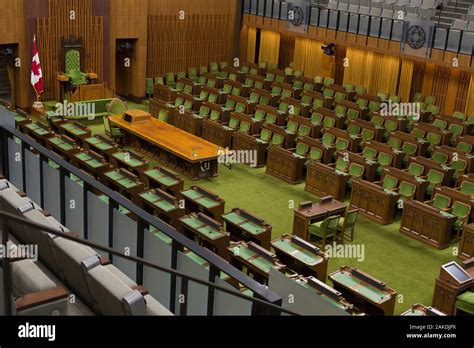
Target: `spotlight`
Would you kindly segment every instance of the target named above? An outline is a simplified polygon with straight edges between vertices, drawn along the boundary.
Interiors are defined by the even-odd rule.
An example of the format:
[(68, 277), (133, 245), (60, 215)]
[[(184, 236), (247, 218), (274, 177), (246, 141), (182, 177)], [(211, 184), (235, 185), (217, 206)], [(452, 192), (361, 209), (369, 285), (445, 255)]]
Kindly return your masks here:
[(12, 56), (14, 52), (12, 48), (8, 46), (0, 48), (0, 55), (2, 55), (8, 57)]
[(328, 56), (333, 56), (335, 53), (335, 49), (336, 45), (333, 43), (328, 43), (330, 44), (326, 44), (322, 46), (321, 45), (321, 49), (325, 52), (323, 53)]

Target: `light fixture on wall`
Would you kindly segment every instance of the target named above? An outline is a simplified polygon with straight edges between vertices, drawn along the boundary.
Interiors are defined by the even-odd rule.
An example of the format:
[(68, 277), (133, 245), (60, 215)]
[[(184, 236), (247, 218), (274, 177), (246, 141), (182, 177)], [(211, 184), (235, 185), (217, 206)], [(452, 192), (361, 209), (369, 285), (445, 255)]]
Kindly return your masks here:
[(12, 56), (14, 52), (14, 50), (11, 46), (5, 45), (7, 46), (0, 46), (0, 55), (8, 57)]
[(117, 50), (120, 51), (128, 51), (132, 50), (132, 43), (129, 41), (121, 41), (117, 46)]
[(334, 56), (335, 52), (335, 47), (337, 46), (333, 43), (329, 43), (322, 46), (321, 47), (325, 55), (330, 56)]

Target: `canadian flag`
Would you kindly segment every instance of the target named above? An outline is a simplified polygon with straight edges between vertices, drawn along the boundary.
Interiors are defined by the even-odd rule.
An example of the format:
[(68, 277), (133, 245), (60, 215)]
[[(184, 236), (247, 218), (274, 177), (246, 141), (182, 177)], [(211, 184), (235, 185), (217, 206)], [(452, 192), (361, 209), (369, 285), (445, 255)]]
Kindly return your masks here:
[(36, 40), (36, 36), (34, 36), (34, 40), (33, 57), (32, 62), (31, 79), (31, 83), (36, 92), (37, 97), (39, 97), (44, 90), (44, 82), (42, 70), (38, 52)]

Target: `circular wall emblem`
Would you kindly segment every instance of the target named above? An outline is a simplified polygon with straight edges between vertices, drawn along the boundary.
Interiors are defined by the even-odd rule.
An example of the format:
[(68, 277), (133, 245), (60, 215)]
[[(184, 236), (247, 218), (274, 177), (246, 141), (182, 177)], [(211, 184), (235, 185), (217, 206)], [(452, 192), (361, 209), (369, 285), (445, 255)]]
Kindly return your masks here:
[(426, 40), (426, 34), (423, 28), (417, 25), (413, 25), (415, 26), (410, 27), (408, 31), (407, 40), (408, 45), (413, 49), (417, 49), (421, 48), (424, 44)]
[(304, 12), (302, 8), (298, 6), (295, 6), (291, 9), (289, 18), (292, 25), (296, 26), (300, 26), (303, 23), (304, 19)]

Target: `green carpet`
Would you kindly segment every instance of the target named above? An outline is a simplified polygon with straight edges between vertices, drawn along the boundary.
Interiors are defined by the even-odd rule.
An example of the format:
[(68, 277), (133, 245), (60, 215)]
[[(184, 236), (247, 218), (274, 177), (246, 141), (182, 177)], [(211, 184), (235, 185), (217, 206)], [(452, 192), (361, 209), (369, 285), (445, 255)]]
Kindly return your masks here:
[[(383, 226), (359, 215), (355, 232), (355, 240), (350, 244), (363, 245), (365, 249), (365, 259), (361, 262), (354, 258), (348, 259), (330, 258), (328, 274), (336, 270), (343, 265), (347, 265), (359, 268), (384, 282), (390, 287), (396, 290), (398, 295), (395, 314), (399, 314), (408, 309), (416, 302), (431, 306), (435, 280), (439, 272), (441, 265), (456, 258), (453, 254), (453, 248), (458, 248), (458, 243), (454, 242), (450, 248), (440, 251), (403, 235), (399, 231), (400, 215), (392, 225)], [(236, 165), (231, 169), (220, 165), (218, 178), (195, 182), (185, 178), (185, 187), (192, 185), (199, 185), (213, 191), (226, 201), (226, 212), (234, 208), (244, 208), (260, 217), (273, 226), (272, 240), (283, 234), (291, 234), (293, 222), (293, 208), (301, 202), (310, 200), (317, 201), (317, 197), (304, 191), (304, 183), (297, 185), (291, 185), (265, 174), (265, 168), (255, 169), (245, 165)], [(90, 127), (95, 134), (104, 133), (103, 125), (91, 125)], [(129, 102), (129, 109), (138, 106)], [(138, 105), (141, 109), (147, 109), (147, 105)], [(150, 159), (151, 164), (157, 164), (154, 160)]]

